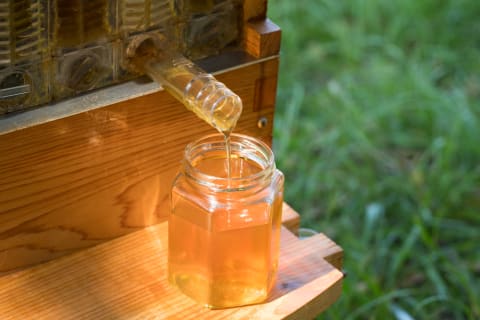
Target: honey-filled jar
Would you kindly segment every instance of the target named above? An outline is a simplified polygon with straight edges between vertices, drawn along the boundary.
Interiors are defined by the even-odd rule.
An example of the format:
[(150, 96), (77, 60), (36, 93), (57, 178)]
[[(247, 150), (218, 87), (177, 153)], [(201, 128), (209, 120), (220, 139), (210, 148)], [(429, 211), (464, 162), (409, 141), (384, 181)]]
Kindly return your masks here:
[(266, 300), (275, 282), (278, 268), (278, 262), (284, 177), (282, 173), (276, 169), (273, 152), (266, 144), (253, 137), (231, 133), (229, 140), (230, 157), (227, 156), (226, 142), (222, 134), (213, 134), (197, 140), (186, 147), (181, 168), (174, 182), (171, 195), (171, 213), (169, 219), (169, 242), (168, 269), (169, 281), (184, 293), (198, 302), (210, 308), (224, 308), (259, 303)]

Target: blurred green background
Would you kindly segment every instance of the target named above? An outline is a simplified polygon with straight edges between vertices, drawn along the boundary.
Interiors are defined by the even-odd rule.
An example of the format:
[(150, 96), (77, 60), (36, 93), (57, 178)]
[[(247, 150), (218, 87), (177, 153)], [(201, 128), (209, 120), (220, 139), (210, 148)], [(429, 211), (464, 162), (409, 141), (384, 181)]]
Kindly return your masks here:
[(269, 0), (269, 17), (283, 29), (280, 74), (274, 136), (274, 147), (278, 166), (286, 175), (285, 198), (302, 216), (302, 225), (325, 233), (344, 248), (346, 277), (341, 298), (320, 319), (480, 319), (480, 0)]

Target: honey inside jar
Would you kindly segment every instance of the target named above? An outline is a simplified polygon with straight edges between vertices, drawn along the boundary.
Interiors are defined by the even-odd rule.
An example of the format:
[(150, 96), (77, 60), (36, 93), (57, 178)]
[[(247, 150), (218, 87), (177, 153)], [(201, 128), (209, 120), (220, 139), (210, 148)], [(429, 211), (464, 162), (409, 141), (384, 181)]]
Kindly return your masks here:
[(186, 170), (183, 175), (179, 175), (172, 191), (172, 212), (169, 222), (169, 280), (188, 296), (210, 308), (220, 308), (251, 304), (265, 301), (274, 283), (277, 271), (282, 198), (283, 176), (278, 170), (267, 167), (256, 154), (242, 148), (237, 135), (232, 135), (230, 167), (230, 177), (228, 177), (228, 168), (224, 142), (222, 137), (218, 136), (219, 143), (207, 144), (207, 149), (189, 162), (191, 171)]

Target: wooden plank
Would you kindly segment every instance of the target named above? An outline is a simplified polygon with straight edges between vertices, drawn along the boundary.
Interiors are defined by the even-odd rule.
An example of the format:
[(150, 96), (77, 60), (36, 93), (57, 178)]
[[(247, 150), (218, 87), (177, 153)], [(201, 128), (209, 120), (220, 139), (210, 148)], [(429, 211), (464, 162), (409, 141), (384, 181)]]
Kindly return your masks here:
[(267, 303), (243, 307), (217, 310), (207, 309), (180, 293), (176, 288), (169, 285), (166, 276), (167, 268), (167, 223), (165, 222), (50, 262), (8, 275), (0, 277), (0, 316), (1, 320), (14, 319), (210, 319), (303, 319), (312, 318), (333, 303), (341, 294), (342, 273), (325, 261), (323, 257), (331, 253), (323, 247), (323, 242), (318, 235), (310, 238), (308, 243), (303, 240), (299, 240), (285, 228), (282, 229), (280, 250), (279, 273), (276, 285)]
[[(165, 220), (169, 209), (168, 196), (172, 180), (180, 163), (185, 145), (203, 135), (216, 132), (165, 92), (162, 91), (50, 122), (14, 131), (0, 136), (0, 274), (42, 262), (89, 247)], [(273, 110), (269, 108), (254, 112), (255, 84), (257, 79), (276, 75), (278, 71), (278, 57), (259, 63), (255, 63), (216, 76), (241, 97), (244, 105), (243, 113), (235, 131), (257, 137), (270, 143), (272, 136)], [(262, 116), (268, 119), (266, 126), (259, 128), (256, 123)]]
[(283, 205), (282, 218), (283, 225), (293, 233), (296, 234), (298, 233), (298, 229), (300, 224), (300, 215), (294, 210), (286, 203), (284, 201)]
[(248, 53), (257, 58), (265, 57), (278, 54), (280, 49), (281, 37), (281, 29), (268, 18), (263, 20), (249, 22), (244, 25), (244, 48)]
[[(343, 249), (330, 239), (323, 233), (319, 233), (314, 236), (306, 238), (302, 240), (305, 245), (319, 245), (322, 249), (322, 256), (325, 260), (336, 268), (341, 270), (343, 265)], [(300, 226), (300, 221), (301, 217), (297, 212), (286, 203), (283, 203), (282, 220), (283, 225), (293, 233), (293, 234), (298, 235), (298, 231)]]

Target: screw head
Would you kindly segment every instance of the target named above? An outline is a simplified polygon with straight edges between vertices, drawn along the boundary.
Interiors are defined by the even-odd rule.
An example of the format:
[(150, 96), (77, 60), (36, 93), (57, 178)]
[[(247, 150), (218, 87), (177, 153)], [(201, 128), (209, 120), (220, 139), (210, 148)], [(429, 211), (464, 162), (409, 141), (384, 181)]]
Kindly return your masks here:
[(267, 118), (263, 116), (259, 118), (257, 122), (257, 127), (261, 129), (267, 126), (268, 122), (268, 118)]

